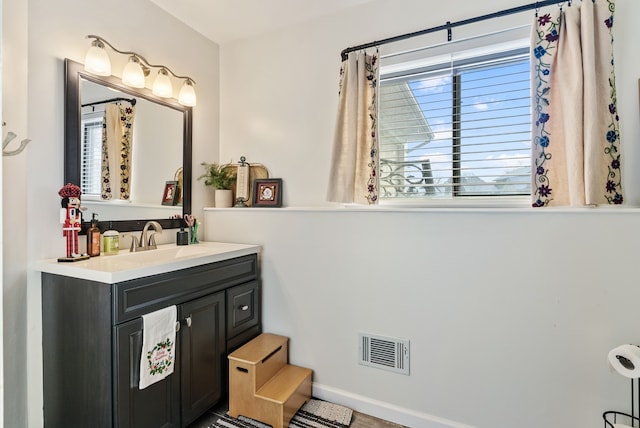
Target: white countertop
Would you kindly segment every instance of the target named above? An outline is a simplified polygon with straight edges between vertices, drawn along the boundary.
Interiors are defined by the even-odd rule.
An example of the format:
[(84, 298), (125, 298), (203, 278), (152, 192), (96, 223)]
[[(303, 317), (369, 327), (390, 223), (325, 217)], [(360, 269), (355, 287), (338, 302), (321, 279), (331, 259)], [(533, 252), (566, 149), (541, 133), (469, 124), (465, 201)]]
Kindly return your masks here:
[(118, 255), (100, 256), (76, 262), (59, 262), (55, 259), (44, 260), (36, 263), (35, 269), (42, 272), (107, 283), (115, 283), (216, 262), (259, 252), (261, 247), (257, 245), (215, 242), (200, 242), (199, 244), (180, 246), (173, 244), (159, 245), (157, 249), (131, 253), (127, 250), (121, 250)]

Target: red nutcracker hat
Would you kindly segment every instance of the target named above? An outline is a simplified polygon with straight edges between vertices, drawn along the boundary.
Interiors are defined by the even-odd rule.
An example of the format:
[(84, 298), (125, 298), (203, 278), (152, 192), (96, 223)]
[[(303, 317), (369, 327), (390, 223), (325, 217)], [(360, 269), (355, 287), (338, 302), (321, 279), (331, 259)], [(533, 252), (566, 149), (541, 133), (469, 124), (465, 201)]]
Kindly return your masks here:
[(81, 191), (80, 187), (76, 185), (71, 183), (68, 183), (60, 189), (58, 193), (60, 197), (80, 198), (81, 192)]

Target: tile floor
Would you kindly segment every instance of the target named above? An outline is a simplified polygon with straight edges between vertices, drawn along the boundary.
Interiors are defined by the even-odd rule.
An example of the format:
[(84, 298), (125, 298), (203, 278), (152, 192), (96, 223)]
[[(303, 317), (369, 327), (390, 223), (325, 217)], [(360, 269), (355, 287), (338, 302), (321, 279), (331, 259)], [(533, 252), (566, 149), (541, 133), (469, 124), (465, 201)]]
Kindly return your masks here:
[[(407, 428), (400, 425), (389, 422), (356, 412), (354, 412), (350, 428)], [(219, 405), (211, 409), (199, 419), (189, 426), (189, 428), (207, 428), (211, 425), (222, 415), (228, 411), (228, 404), (222, 401)]]

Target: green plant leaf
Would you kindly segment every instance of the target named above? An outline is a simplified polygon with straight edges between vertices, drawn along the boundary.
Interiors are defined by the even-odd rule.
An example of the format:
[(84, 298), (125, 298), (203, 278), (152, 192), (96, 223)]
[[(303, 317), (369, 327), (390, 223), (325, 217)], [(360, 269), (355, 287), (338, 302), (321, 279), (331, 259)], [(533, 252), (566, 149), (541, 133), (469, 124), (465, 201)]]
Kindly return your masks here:
[(198, 180), (204, 179), (205, 185), (212, 186), (218, 189), (225, 190), (229, 190), (236, 180), (236, 170), (231, 165), (227, 164), (209, 163), (203, 162), (201, 165), (205, 168), (205, 173), (198, 177)]

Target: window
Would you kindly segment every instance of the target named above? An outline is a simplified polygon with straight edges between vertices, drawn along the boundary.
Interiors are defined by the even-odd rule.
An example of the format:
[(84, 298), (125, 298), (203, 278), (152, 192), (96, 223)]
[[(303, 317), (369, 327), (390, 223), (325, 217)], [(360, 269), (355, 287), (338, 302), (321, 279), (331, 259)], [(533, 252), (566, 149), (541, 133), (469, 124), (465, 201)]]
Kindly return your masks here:
[(486, 49), (480, 54), (460, 51), (442, 58), (417, 60), (414, 53), (411, 61), (395, 58), (387, 64), (383, 56), (381, 63), (379, 106), (380, 196), (383, 201), (467, 198), (521, 196), (530, 195), (531, 166), (531, 105), (529, 48), (512, 46), (508, 49), (499, 51)]
[(92, 197), (99, 197), (101, 194), (101, 170), (102, 154), (103, 112), (98, 115), (95, 114), (83, 116), (82, 122), (82, 131), (81, 175), (82, 180), (80, 185), (83, 197), (87, 196)]

